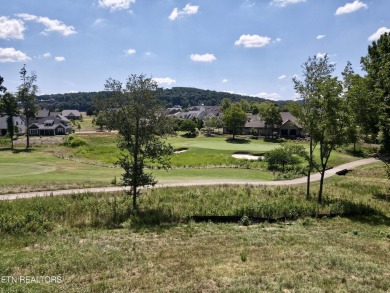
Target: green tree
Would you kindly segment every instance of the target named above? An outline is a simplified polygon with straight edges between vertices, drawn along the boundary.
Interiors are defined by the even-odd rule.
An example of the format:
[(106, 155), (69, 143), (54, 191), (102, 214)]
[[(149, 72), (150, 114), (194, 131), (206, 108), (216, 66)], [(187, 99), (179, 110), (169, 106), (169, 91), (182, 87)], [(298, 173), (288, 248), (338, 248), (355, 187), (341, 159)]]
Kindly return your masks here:
[(379, 101), (382, 109), (380, 117), (380, 127), (383, 137), (382, 145), (384, 153), (390, 153), (390, 33), (384, 33), (378, 40), (373, 42), (368, 48), (368, 52), (367, 56), (361, 58), (362, 69), (367, 72), (366, 79), (367, 77), (367, 85), (370, 92), (373, 92), (375, 97), (380, 97)]
[(19, 115), (19, 110), (15, 96), (8, 92), (7, 92), (1, 97), (0, 104), (0, 112), (4, 113), (6, 115), (7, 131), (9, 135), (11, 142), (11, 150), (14, 147), (13, 140), (15, 133), (14, 117), (18, 115)]
[(188, 135), (192, 135), (196, 132), (196, 128), (197, 126), (196, 122), (190, 119), (186, 119), (181, 123), (180, 127), (180, 131), (186, 131)]
[(235, 138), (235, 136), (238, 132), (240, 128), (244, 127), (247, 120), (247, 117), (245, 112), (241, 109), (240, 105), (235, 104), (230, 107), (224, 112), (223, 120), (224, 124), (227, 128), (227, 129), (231, 131), (233, 135), (233, 141)]
[(29, 139), (30, 135), (29, 131), (30, 123), (35, 116), (38, 110), (38, 106), (36, 104), (36, 94), (38, 90), (38, 86), (36, 84), (37, 79), (37, 75), (33, 72), (29, 77), (27, 74), (26, 65), (24, 65), (20, 72), (20, 77), (23, 83), (18, 87), (18, 91), (17, 96), (18, 100), (21, 104), (24, 115), (26, 119), (26, 130), (27, 134), (26, 149), (30, 147), (30, 141)]
[(317, 123), (316, 127), (311, 134), (315, 142), (319, 144), (320, 152), (320, 158), (319, 171), (321, 175), (320, 182), (320, 186), (318, 196), (318, 202), (322, 203), (324, 177), (330, 155), (335, 148), (347, 142), (346, 133), (348, 126), (348, 111), (346, 106), (345, 99), (341, 96), (342, 90), (342, 83), (336, 78), (327, 77), (318, 84), (319, 94), (317, 97), (312, 100), (313, 110), (317, 116)]
[(324, 58), (310, 57), (302, 66), (304, 79), (293, 78), (294, 88), (300, 96), (302, 100), (302, 104), (296, 104), (291, 108), (310, 137), (309, 153), (308, 162), (309, 160), (307, 183), (307, 189), (306, 196), (310, 199), (310, 176), (311, 172), (315, 166), (313, 152), (318, 143), (320, 147), (320, 163), (319, 170), (321, 174), (320, 187), (317, 201), (322, 202), (323, 181), (326, 168), (330, 154), (335, 147), (343, 142), (345, 138), (346, 115), (345, 100), (341, 97), (342, 85), (337, 79), (332, 77), (334, 69), (334, 64), (330, 63), (327, 54)]
[(251, 112), (251, 106), (247, 100), (243, 99), (242, 98), (240, 102), (242, 110), (246, 112)]
[(97, 116), (95, 120), (95, 125), (99, 126), (101, 132), (103, 131), (103, 127), (107, 124), (107, 121), (106, 121), (104, 113), (101, 111)]
[(221, 111), (224, 112), (229, 108), (231, 107), (231, 101), (229, 100), (230, 99), (224, 98), (221, 103)]
[(140, 194), (139, 187), (149, 185), (155, 185), (157, 182), (152, 173), (145, 173), (145, 165), (148, 163), (153, 163), (166, 169), (170, 167), (169, 155), (174, 151), (171, 146), (165, 143), (162, 139), (165, 135), (172, 132), (172, 125), (168, 121), (165, 111), (161, 106), (156, 97), (157, 83), (144, 75), (130, 75), (123, 86), (121, 82), (110, 78), (105, 82), (105, 90), (111, 93), (110, 97), (100, 104), (109, 117), (107, 120), (108, 124), (113, 124), (113, 128), (118, 129), (118, 146), (121, 151), (121, 155), (118, 162), (124, 171), (122, 177), (123, 185), (131, 187), (129, 193), (132, 197), (133, 209), (137, 212), (137, 198)]
[(214, 132), (215, 130), (223, 127), (223, 121), (217, 117), (215, 116), (211, 116), (206, 119), (205, 122), (206, 131), (210, 132)]
[(0, 96), (2, 91), (4, 94), (7, 90), (7, 88), (2, 85), (4, 81), (4, 79), (1, 75), (0, 78)]
[(274, 103), (268, 102), (264, 102), (259, 105), (259, 111), (262, 118), (265, 122), (266, 128), (270, 127), (271, 129), (271, 136), (273, 136), (273, 130), (275, 127), (279, 127), (282, 123), (282, 119), (280, 115), (280, 108), (276, 105)]

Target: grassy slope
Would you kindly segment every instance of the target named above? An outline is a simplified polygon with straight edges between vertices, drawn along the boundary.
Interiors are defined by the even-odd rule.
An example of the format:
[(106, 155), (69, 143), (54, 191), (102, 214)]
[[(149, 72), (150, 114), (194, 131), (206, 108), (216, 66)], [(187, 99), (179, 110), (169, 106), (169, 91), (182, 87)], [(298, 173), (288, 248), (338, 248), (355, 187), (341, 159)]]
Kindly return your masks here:
[[(354, 203), (362, 203), (376, 212), (361, 216), (321, 219), (302, 218), (293, 222), (244, 226), (237, 223), (227, 224), (200, 223), (176, 221), (177, 216), (193, 211), (195, 206), (216, 210), (234, 209), (240, 197), (233, 195), (242, 193), (242, 200), (251, 205), (252, 199), (244, 194), (258, 197), (258, 201), (281, 200), (287, 196), (304, 199), (304, 187), (284, 188), (273, 187), (258, 189), (213, 187), (184, 189), (178, 188), (150, 191), (141, 197), (140, 208), (147, 216), (140, 222), (135, 218), (125, 224), (126, 228), (119, 229), (93, 228), (94, 223), (105, 219), (107, 210), (112, 205), (106, 195), (35, 199), (10, 203), (0, 203), (0, 210), (4, 212), (12, 208), (19, 209), (20, 215), (26, 207), (31, 211), (40, 210), (42, 215), (52, 213), (57, 219), (52, 231), (45, 234), (31, 232), (18, 235), (2, 234), (0, 238), (0, 276), (38, 275), (61, 276), (64, 281), (60, 284), (14, 284), (0, 283), (0, 289), (42, 292), (218, 292), (388, 292), (390, 285), (390, 205), (389, 185), (382, 165), (375, 164), (357, 169), (345, 177), (336, 177), (326, 181), (325, 190), (327, 200), (341, 198)], [(152, 222), (150, 217), (156, 211), (167, 216), (160, 225)], [(63, 210), (65, 214), (59, 214), (56, 210)], [(94, 207), (101, 213), (95, 215)]]

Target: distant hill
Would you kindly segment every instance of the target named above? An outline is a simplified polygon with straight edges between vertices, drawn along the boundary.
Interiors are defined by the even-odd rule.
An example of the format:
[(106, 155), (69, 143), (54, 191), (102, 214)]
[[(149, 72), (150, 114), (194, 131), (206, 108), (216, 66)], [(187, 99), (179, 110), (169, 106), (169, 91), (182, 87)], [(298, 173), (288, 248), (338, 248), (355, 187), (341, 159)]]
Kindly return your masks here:
[[(209, 106), (220, 105), (223, 99), (227, 98), (233, 102), (237, 102), (243, 99), (247, 100), (250, 103), (254, 102), (257, 103), (266, 101), (266, 99), (221, 92), (185, 87), (174, 87), (170, 89), (158, 89), (157, 95), (166, 107), (172, 107), (175, 105), (179, 105), (185, 108), (191, 106), (199, 105), (203, 104)], [(94, 108), (93, 104), (93, 100), (99, 97), (101, 98), (108, 97), (110, 93), (102, 91), (103, 92), (87, 92), (71, 93), (44, 95), (38, 96), (38, 104), (41, 108), (53, 110), (74, 109), (81, 111), (86, 111)], [(277, 101), (276, 103), (281, 106), (283, 106), (289, 101)]]

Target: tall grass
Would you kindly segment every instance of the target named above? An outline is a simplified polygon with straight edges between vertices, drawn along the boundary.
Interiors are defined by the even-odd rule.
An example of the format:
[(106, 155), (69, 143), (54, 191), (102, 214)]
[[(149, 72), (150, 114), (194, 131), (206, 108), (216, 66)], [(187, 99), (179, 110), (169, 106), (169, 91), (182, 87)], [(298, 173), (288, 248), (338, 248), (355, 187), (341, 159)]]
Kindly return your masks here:
[(267, 187), (242, 186), (182, 187), (153, 189), (143, 190), (142, 195), (139, 200), (140, 211), (136, 215), (131, 209), (131, 200), (129, 196), (123, 193), (106, 194), (86, 194), (12, 201), (0, 203), (0, 233), (15, 234), (28, 232), (37, 233), (43, 233), (53, 230), (57, 225), (80, 228), (87, 227), (110, 228), (126, 225), (130, 227), (145, 225), (175, 224), (189, 221), (195, 216), (221, 216), (275, 219), (295, 219), (309, 217), (370, 215), (385, 223), (389, 223), (390, 202), (388, 198), (388, 188), (386, 184), (376, 183), (367, 184), (358, 177), (348, 176), (341, 179), (337, 178), (326, 184), (326, 196), (322, 204), (317, 204), (315, 193), (317, 188), (313, 188), (312, 200), (305, 200), (305, 186)]

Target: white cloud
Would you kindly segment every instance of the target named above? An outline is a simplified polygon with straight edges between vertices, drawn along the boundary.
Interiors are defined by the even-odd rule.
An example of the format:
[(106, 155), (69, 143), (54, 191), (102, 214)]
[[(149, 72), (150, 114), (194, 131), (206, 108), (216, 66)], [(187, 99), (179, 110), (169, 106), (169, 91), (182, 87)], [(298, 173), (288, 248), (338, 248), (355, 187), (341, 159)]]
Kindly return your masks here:
[(216, 60), (216, 57), (212, 54), (206, 53), (208, 54), (199, 55), (201, 54), (191, 54), (190, 58), (191, 58), (192, 61), (199, 62), (212, 62)]
[(57, 20), (48, 18), (49, 17), (43, 17), (27, 14), (18, 14), (16, 15), (26, 21), (32, 21), (43, 24), (45, 27), (45, 29), (43, 33), (46, 34), (50, 32), (57, 32), (63, 35), (64, 36), (68, 36), (77, 33), (74, 27), (65, 25), (62, 21)]
[(280, 80), (282, 80), (286, 78), (288, 76), (284, 75), (282, 75), (277, 78)]
[(275, 93), (272, 93), (263, 92), (259, 93), (253, 96), (255, 96), (255, 97), (267, 99), (272, 100), (280, 100), (282, 98), (279, 94)]
[(322, 39), (326, 37), (326, 35), (317, 35), (316, 38), (318, 40)]
[(320, 53), (320, 52), (316, 54), (316, 56), (318, 59), (322, 59), (326, 57), (325, 56), (328, 54), (326, 53)]
[(100, 18), (98, 19), (96, 19), (94, 23), (94, 25), (98, 25), (103, 23), (107, 20)]
[(45, 58), (50, 58), (51, 57), (51, 53), (47, 52), (48, 53), (44, 53), (43, 56)]
[(247, 34), (249, 35), (241, 35), (239, 39), (235, 41), (235, 45), (239, 46), (241, 45), (247, 48), (261, 47), (265, 46), (269, 44), (271, 40), (272, 39), (266, 36), (252, 35)]
[(98, 4), (100, 7), (110, 9), (110, 11), (115, 11), (126, 10), (130, 9), (130, 6), (135, 3), (135, 0), (99, 0), (98, 3)]
[(65, 61), (65, 57), (61, 56), (58, 56), (54, 57), (55, 61), (60, 62), (64, 62)]
[(368, 5), (362, 2), (359, 1), (361, 0), (355, 0), (354, 2), (350, 3), (346, 3), (345, 5), (338, 8), (337, 9), (335, 13), (335, 15), (339, 15), (346, 14), (354, 12), (363, 8), (366, 9), (368, 8)]
[(228, 79), (224, 79), (223, 78), (222, 83), (227, 83), (228, 81)]
[(23, 39), (24, 37), (24, 31), (25, 29), (23, 21), (16, 19), (8, 19), (10, 18), (4, 16), (0, 16), (0, 39)]
[(128, 55), (132, 55), (136, 54), (136, 50), (134, 49), (127, 49), (129, 50), (125, 50), (125, 53)]
[(199, 7), (200, 6), (196, 6), (189, 4), (188, 4), (181, 10), (177, 9), (179, 8), (174, 8), (168, 18), (172, 21), (176, 20), (178, 18), (182, 17), (186, 15), (190, 15), (198, 13)]
[(25, 53), (18, 50), (16, 50), (13, 48), (0, 48), (0, 63), (13, 62), (19, 62), (31, 60), (31, 58), (26, 54)]
[(154, 81), (160, 86), (171, 86), (176, 83), (176, 80), (173, 79), (169, 77), (164, 77), (166, 78), (153, 78)]
[(370, 41), (375, 41), (379, 39), (381, 35), (387, 32), (388, 33), (390, 33), (390, 28), (382, 27), (380, 28), (373, 34), (367, 39)]
[(278, 7), (284, 7), (290, 4), (294, 4), (302, 2), (306, 2), (306, 0), (272, 0), (271, 3), (271, 5), (274, 5)]

